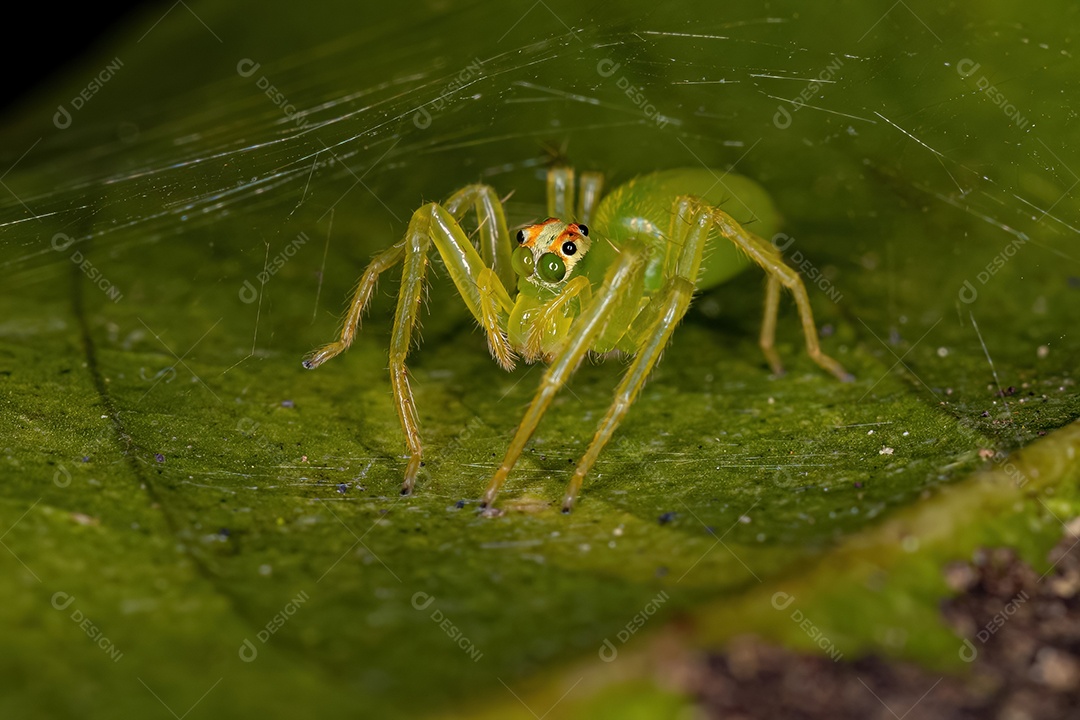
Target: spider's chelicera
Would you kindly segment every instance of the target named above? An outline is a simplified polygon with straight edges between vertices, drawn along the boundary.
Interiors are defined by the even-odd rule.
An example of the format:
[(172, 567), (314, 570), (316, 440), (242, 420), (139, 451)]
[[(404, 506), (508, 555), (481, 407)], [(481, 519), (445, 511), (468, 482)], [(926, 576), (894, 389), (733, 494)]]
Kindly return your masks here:
[[(701, 169), (668, 170), (634, 178), (601, 199), (602, 175), (584, 172), (576, 186), (572, 169), (558, 166), (548, 172), (547, 195), (549, 218), (510, 235), (501, 203), (491, 186), (470, 185), (453, 194), (444, 204), (430, 203), (415, 211), (403, 239), (374, 258), (361, 277), (338, 340), (311, 353), (303, 365), (312, 370), (350, 346), (380, 274), (400, 263), (403, 267), (390, 351), (391, 386), (410, 454), (401, 493), (411, 494), (421, 465), (422, 449), (416, 410), (404, 363), (410, 350), (426, 274), (428, 252), (435, 247), (470, 312), (482, 326), (493, 358), (507, 371), (519, 360), (549, 364), (540, 385), (482, 499), (484, 507), (492, 503), (554, 397), (588, 352), (605, 353), (616, 350), (633, 356), (610, 407), (572, 477), (561, 504), (565, 513), (571, 509), (584, 479), (640, 391), (696, 291), (718, 285), (753, 263), (764, 269), (768, 277), (760, 345), (773, 372), (783, 373), (773, 342), (781, 288), (790, 290), (797, 306), (810, 358), (842, 380), (852, 379), (840, 364), (821, 350), (806, 290), (797, 272), (784, 263), (777, 248), (764, 239), (777, 231), (780, 218), (764, 190), (748, 178)], [(459, 224), (470, 209), (476, 210), (478, 245), (474, 245)], [(751, 220), (757, 234), (745, 229)]]

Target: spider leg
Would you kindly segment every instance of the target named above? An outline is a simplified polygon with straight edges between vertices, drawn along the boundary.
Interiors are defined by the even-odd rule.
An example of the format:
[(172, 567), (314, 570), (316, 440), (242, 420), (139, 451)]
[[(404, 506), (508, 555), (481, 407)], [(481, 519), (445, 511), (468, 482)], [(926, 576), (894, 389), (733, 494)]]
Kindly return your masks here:
[(685, 314), (694, 291), (694, 284), (685, 278), (677, 277), (668, 280), (647, 308), (653, 320), (647, 328), (630, 365), (615, 392), (615, 399), (599, 426), (589, 447), (579, 463), (565, 493), (562, 505), (563, 513), (569, 513), (585, 477), (594, 464), (600, 452), (607, 443), (642, 389), (648, 376), (660, 357), (678, 323)]
[(573, 299), (579, 298), (580, 307), (586, 307), (592, 298), (592, 284), (586, 276), (578, 275), (568, 281), (559, 294), (543, 305), (529, 327), (523, 357), (527, 360), (539, 360), (545, 355), (544, 347), (552, 332), (566, 316), (567, 309)]
[(560, 218), (568, 221), (574, 206), (574, 182), (575, 174), (573, 168), (566, 166), (557, 166), (549, 169), (547, 173), (547, 212), (549, 217)]
[(577, 368), (589, 349), (609, 325), (629, 324), (637, 311), (637, 300), (643, 293), (644, 253), (635, 248), (624, 246), (618, 260), (608, 271), (603, 284), (591, 302), (574, 321), (566, 337), (544, 375), (539, 388), (516, 431), (504, 459), (489, 484), (482, 498), (483, 508), (491, 505), (555, 395)]
[(516, 279), (511, 266), (511, 240), (507, 227), (502, 205), (494, 189), (488, 185), (474, 184), (465, 187), (454, 193), (443, 205), (459, 223), (471, 206), (475, 209), (478, 225), (480, 253), (483, 264), (492, 269), (495, 275), (506, 289), (515, 287)]
[(405, 259), (391, 344), (390, 368), (393, 393), (410, 452), (401, 494), (410, 494), (421, 464), (422, 452), (414, 400), (408, 381), (405, 361), (411, 346), (411, 339), (421, 298), (427, 263), (427, 250), (434, 244), (451, 278), (469, 310), (485, 330), (491, 351), (504, 367), (513, 367), (513, 361), (505, 337), (506, 318), (512, 305), (508, 293), (491, 268), (485, 267), (481, 258), (450, 211), (432, 202), (414, 213), (405, 238)]
[(338, 340), (323, 346), (310, 353), (303, 361), (303, 366), (308, 369), (314, 369), (347, 349), (351, 344), (359, 328), (363, 312), (373, 293), (380, 275), (401, 261), (405, 254), (405, 241), (396, 244), (376, 256), (366, 268), (350, 302), (349, 310), (342, 326)]
[(772, 244), (748, 231), (723, 210), (698, 204), (698, 216), (708, 217), (718, 232), (741, 249), (768, 274), (770, 280), (766, 295), (765, 318), (762, 331), (761, 344), (767, 358), (774, 371), (779, 367), (779, 360), (771, 345), (774, 332), (779, 291), (772, 288), (778, 283), (790, 291), (796, 304), (801, 320), (808, 354), (817, 364), (843, 381), (850, 382), (855, 378), (844, 369), (842, 365), (821, 350), (817, 332), (807, 292), (798, 272), (784, 263), (781, 254)]
[(591, 223), (592, 214), (600, 200), (604, 177), (602, 173), (596, 172), (586, 172), (581, 174), (578, 190), (578, 204), (576, 220), (582, 223)]
[(572, 167), (558, 166), (549, 169), (547, 176), (547, 208), (548, 216), (585, 223), (591, 222), (592, 214), (600, 200), (604, 177), (602, 173), (594, 172), (583, 172), (578, 183), (576, 213), (574, 204), (575, 194), (575, 173)]
[(401, 495), (407, 495), (411, 493), (422, 462), (422, 450), (417, 413), (405, 362), (411, 348), (412, 334), (415, 327), (422, 296), (427, 267), (427, 253), (430, 243), (430, 206), (426, 206), (414, 213), (404, 239), (405, 255), (389, 353), (389, 366), (393, 396), (409, 451), (409, 457), (402, 486)]
[[(479, 286), (481, 268), (490, 267), (500, 283), (495, 283), (488, 279), (484, 290), (480, 290), (474, 314), (488, 333), (489, 347), (500, 365), (506, 368), (508, 345), (503, 338), (493, 337), (488, 318), (501, 312), (508, 314), (513, 304), (506, 289), (516, 285), (510, 261), (511, 242), (502, 206), (494, 189), (486, 185), (477, 184), (467, 186), (453, 194), (444, 205), (457, 225), (472, 206), (477, 216), (480, 239), (480, 258), (470, 258), (464, 263), (475, 275)], [(355, 291), (338, 340), (316, 349), (302, 361), (305, 368), (314, 369), (347, 349), (351, 344), (359, 328), (363, 312), (372, 297), (379, 276), (404, 259), (406, 244), (404, 240), (377, 255), (367, 267)], [(466, 240), (462, 247), (472, 244)]]
[[(513, 306), (509, 294), (493, 267), (487, 267), (450, 210), (435, 203), (429, 203), (413, 214), (403, 240), (378, 255), (366, 269), (355, 293), (339, 339), (313, 352), (303, 363), (312, 370), (346, 349), (354, 338), (362, 312), (372, 295), (378, 275), (400, 262), (403, 266), (390, 346), (389, 366), (393, 396), (409, 452), (401, 494), (411, 494), (422, 460), (422, 448), (415, 402), (409, 383), (406, 361), (411, 348), (426, 276), (429, 249), (434, 245), (467, 307), (484, 329), (492, 352), (503, 367), (513, 367), (513, 358), (506, 339), (506, 320)], [(467, 212), (469, 202), (488, 209), (478, 209), (478, 216), (492, 228), (489, 240), (483, 240), (492, 253), (497, 253), (495, 242), (501, 239), (509, 247), (501, 207), (490, 188), (471, 186), (451, 197), (460, 215)]]
[(821, 366), (843, 380), (850, 380), (850, 375), (833, 359), (821, 352), (805, 289), (797, 273), (782, 262), (778, 251), (770, 244), (745, 230), (727, 214), (715, 208), (703, 206), (693, 197), (680, 197), (675, 201), (668, 251), (665, 257), (663, 273), (668, 279), (630, 326), (620, 346), (632, 348), (635, 357), (616, 390), (614, 402), (601, 422), (589, 447), (577, 466), (563, 500), (563, 512), (569, 512), (588, 472), (641, 390), (678, 323), (686, 313), (694, 292), (706, 242), (714, 228), (742, 249), (768, 272), (765, 319), (760, 343), (775, 372), (780, 366), (773, 347), (780, 286), (788, 287), (794, 295), (801, 314), (809, 354)]
[(614, 401), (601, 421), (591, 443), (579, 462), (563, 498), (562, 509), (564, 513), (570, 512), (586, 476), (593, 466), (600, 452), (608, 442), (642, 389), (651, 371), (659, 360), (676, 326), (686, 313), (695, 289), (695, 284), (709, 232), (709, 222), (691, 216), (692, 209), (689, 201), (680, 200), (676, 204), (673, 216), (670, 249), (665, 258), (663, 273), (668, 278), (659, 291), (655, 293), (630, 325), (620, 345), (632, 347), (635, 356), (616, 389)]
[(515, 364), (514, 354), (504, 330), (507, 316), (514, 305), (506, 289), (492, 269), (485, 267), (480, 272), (477, 279), (477, 285), (480, 296), (479, 303), (481, 322), (487, 337), (489, 351), (503, 369), (507, 371), (512, 370)]
[(779, 279), (774, 275), (769, 274), (767, 281), (765, 307), (760, 337), (760, 346), (773, 373), (777, 375), (783, 374), (784, 370), (774, 346), (776, 325), (778, 313), (781, 285)]

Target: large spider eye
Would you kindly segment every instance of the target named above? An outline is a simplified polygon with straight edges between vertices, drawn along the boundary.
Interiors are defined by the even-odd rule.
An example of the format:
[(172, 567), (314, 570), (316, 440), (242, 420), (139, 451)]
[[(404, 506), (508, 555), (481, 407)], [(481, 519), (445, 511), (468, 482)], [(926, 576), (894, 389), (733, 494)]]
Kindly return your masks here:
[(562, 246), (562, 251), (564, 255), (569, 256), (573, 256), (577, 252), (577, 248), (576, 244), (571, 241), (565, 241)]
[(561, 258), (555, 253), (546, 253), (541, 256), (537, 270), (538, 275), (543, 281), (551, 283), (562, 281), (566, 274), (566, 270), (565, 265)]
[(519, 230), (516, 236), (516, 239), (519, 244), (523, 244), (526, 240), (526, 238), (523, 230)]
[(515, 273), (524, 277), (528, 277), (533, 274), (535, 265), (533, 253), (528, 247), (518, 247), (512, 254), (512, 267)]
[(588, 237), (589, 233), (588, 227), (584, 224), (578, 224), (577, 227), (582, 236)]

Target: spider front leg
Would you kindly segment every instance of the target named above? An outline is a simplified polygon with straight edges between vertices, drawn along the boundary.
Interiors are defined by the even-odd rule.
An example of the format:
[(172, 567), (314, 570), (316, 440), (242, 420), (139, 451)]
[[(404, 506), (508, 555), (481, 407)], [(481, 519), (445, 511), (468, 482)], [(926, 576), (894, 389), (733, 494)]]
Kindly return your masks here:
[(563, 500), (563, 512), (570, 512), (586, 476), (643, 387), (676, 326), (686, 313), (695, 289), (707, 240), (714, 228), (745, 251), (769, 273), (762, 344), (771, 365), (780, 368), (772, 346), (780, 286), (788, 287), (794, 295), (801, 314), (809, 354), (820, 365), (844, 381), (852, 379), (838, 362), (821, 352), (806, 292), (797, 273), (782, 262), (778, 252), (772, 245), (745, 230), (728, 215), (719, 209), (703, 205), (694, 197), (679, 197), (674, 204), (669, 248), (677, 251), (668, 253), (663, 270), (666, 281), (634, 321), (620, 345), (633, 351), (635, 357), (616, 390), (614, 402), (601, 422), (589, 447), (577, 466)]
[(476, 184), (467, 186), (452, 195), (445, 203), (445, 207), (458, 223), (462, 220), (470, 207), (474, 209), (477, 217), (480, 251), (483, 264), (492, 269), (504, 288), (509, 289), (516, 286), (516, 278), (511, 267), (511, 244), (502, 205), (494, 189), (489, 186)]
[(679, 199), (674, 209), (670, 236), (673, 248), (679, 248), (678, 253), (668, 253), (662, 273), (667, 279), (629, 326), (619, 345), (633, 352), (633, 359), (615, 391), (615, 399), (601, 422), (586, 452), (580, 460), (563, 498), (562, 512), (569, 513), (587, 475), (640, 392), (667, 344), (675, 328), (687, 311), (694, 292), (708, 234), (708, 223), (692, 217), (691, 200)]
[[(453, 264), (460, 270), (454, 281), (459, 282), (461, 273), (473, 272), (479, 282), (484, 265), (497, 276), (499, 282), (472, 283), (476, 290), (476, 307), (490, 311), (495, 304), (507, 313), (512, 304), (506, 291), (516, 284), (510, 261), (511, 246), (502, 205), (492, 187), (478, 184), (466, 186), (452, 195), (445, 203), (455, 225), (463, 219), (470, 207), (475, 208), (482, 255), (478, 256), (468, 241), (463, 244), (471, 249), (473, 254), (463, 262), (459, 261)], [(303, 361), (304, 368), (314, 369), (349, 348), (359, 329), (363, 313), (369, 303), (381, 274), (401, 262), (406, 254), (406, 239), (376, 256), (366, 268), (355, 291), (338, 340), (321, 347), (309, 354)], [(487, 331), (490, 325), (474, 310), (474, 314)], [(425, 210), (431, 206), (426, 206), (413, 215)], [(498, 285), (502, 286), (502, 293), (498, 292)], [(492, 346), (492, 354), (496, 356), (496, 350)], [(456, 237), (451, 243), (460, 241)]]
[(545, 359), (543, 348), (546, 336), (550, 329), (556, 327), (560, 318), (565, 317), (569, 310), (573, 300), (577, 299), (580, 307), (586, 307), (592, 298), (592, 285), (586, 276), (576, 276), (567, 282), (559, 294), (543, 305), (536, 315), (528, 332), (523, 357), (527, 360)]
[[(409, 383), (406, 363), (417, 321), (427, 267), (427, 254), (433, 243), (467, 307), (484, 328), (493, 352), (502, 365), (513, 364), (509, 354), (497, 355), (504, 349), (509, 352), (505, 336), (506, 319), (512, 307), (509, 294), (495, 273), (500, 265), (498, 243), (509, 244), (501, 209), (496, 198), (489, 211), (477, 210), (482, 224), (487, 216), (493, 237), (485, 243), (497, 268), (488, 268), (466, 236), (453, 212), (435, 203), (427, 204), (412, 215), (404, 240), (378, 255), (365, 272), (355, 294), (339, 340), (315, 351), (304, 362), (305, 367), (313, 369), (346, 349), (352, 341), (365, 305), (370, 299), (378, 276), (398, 262), (404, 263), (390, 347), (389, 367), (394, 400), (409, 450), (409, 458), (402, 487), (402, 495), (411, 493), (422, 462), (422, 448), (415, 402)], [(491, 188), (471, 186), (452, 196), (450, 203), (461, 216), (466, 212), (470, 202), (479, 203)]]
[(557, 392), (567, 381), (594, 343), (604, 336), (609, 327), (629, 323), (636, 313), (643, 290), (644, 254), (636, 248), (624, 246), (618, 260), (607, 273), (602, 287), (570, 326), (570, 330), (544, 375), (539, 388), (516, 431), (504, 459), (489, 484), (482, 498), (482, 508), (491, 505)]

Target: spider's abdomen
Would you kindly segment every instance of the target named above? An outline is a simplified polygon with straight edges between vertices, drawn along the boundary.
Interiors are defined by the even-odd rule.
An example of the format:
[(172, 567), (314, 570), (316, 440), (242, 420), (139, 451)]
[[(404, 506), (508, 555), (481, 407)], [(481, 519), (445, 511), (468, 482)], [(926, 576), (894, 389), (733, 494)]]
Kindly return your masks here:
[[(598, 237), (609, 240), (616, 246), (632, 239), (648, 247), (650, 252), (645, 279), (647, 291), (655, 291), (663, 284), (662, 267), (670, 242), (673, 209), (676, 198), (687, 195), (695, 196), (729, 214), (743, 227), (768, 241), (779, 230), (780, 218), (766, 190), (748, 178), (719, 170), (685, 168), (662, 171), (640, 176), (616, 188), (602, 200), (595, 213), (593, 224)], [(699, 289), (715, 286), (734, 276), (751, 263), (732, 243), (722, 240), (712, 242), (706, 254), (698, 284)], [(606, 243), (594, 242), (589, 256), (582, 261), (582, 270), (596, 283), (614, 260), (617, 251)]]

